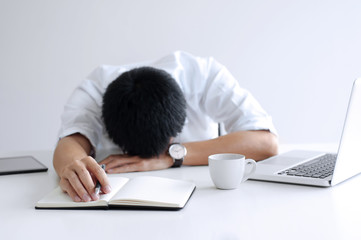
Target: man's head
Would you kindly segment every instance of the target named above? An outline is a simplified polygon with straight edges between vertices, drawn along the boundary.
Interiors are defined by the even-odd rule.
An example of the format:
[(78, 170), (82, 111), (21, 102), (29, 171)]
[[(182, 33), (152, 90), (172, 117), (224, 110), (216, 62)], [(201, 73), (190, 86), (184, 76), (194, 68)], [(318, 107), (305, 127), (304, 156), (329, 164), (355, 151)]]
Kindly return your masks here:
[(172, 76), (165, 71), (149, 67), (141, 67), (123, 73), (108, 86), (103, 97), (102, 115), (108, 135), (111, 139), (129, 155), (136, 155), (145, 158), (156, 156), (164, 152), (167, 148), (171, 137), (175, 137), (182, 130), (186, 116), (186, 101), (180, 88)]

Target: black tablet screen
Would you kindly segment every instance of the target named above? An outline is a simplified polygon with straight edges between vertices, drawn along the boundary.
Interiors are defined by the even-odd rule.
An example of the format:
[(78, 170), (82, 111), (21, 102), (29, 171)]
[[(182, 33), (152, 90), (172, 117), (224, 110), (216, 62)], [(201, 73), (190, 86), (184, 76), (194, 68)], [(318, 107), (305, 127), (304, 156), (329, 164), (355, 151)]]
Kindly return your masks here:
[(0, 158), (0, 175), (23, 173), (35, 172), (46, 171), (49, 169), (33, 157), (31, 156), (20, 156), (18, 157), (14, 157)]

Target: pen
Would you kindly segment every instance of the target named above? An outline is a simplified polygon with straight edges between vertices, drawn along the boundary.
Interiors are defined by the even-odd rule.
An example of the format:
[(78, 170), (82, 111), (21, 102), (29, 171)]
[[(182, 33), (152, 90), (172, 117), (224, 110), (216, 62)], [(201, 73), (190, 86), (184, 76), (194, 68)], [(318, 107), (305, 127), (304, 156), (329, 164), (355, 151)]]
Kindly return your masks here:
[[(100, 182), (97, 180), (95, 188), (95, 194), (98, 195), (99, 195), (101, 186)], [(102, 164), (101, 166), (104, 171), (105, 169), (105, 164)]]

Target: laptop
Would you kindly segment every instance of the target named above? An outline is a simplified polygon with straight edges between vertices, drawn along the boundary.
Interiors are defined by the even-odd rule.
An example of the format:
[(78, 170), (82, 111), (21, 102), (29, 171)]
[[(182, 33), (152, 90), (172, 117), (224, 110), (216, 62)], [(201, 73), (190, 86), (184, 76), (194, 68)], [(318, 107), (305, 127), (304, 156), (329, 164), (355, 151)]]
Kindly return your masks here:
[(278, 155), (264, 160), (257, 163), (257, 169), (250, 179), (255, 180), (278, 182), (316, 186), (327, 187), (333, 186), (354, 176), (361, 172), (361, 77), (354, 81), (349, 102), (343, 129), (342, 134), (337, 153), (330, 153), (310, 151), (300, 150), (295, 150)]

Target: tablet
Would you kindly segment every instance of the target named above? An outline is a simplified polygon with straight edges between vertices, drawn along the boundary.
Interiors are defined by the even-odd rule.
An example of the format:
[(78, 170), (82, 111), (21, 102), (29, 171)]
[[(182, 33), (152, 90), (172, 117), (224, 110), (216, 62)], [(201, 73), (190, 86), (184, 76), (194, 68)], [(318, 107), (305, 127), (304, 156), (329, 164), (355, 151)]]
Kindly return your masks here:
[(48, 168), (32, 156), (19, 156), (15, 157), (10, 157), (0, 158), (0, 175), (16, 174), (20, 173), (24, 173), (39, 172), (46, 171), (49, 169)]

